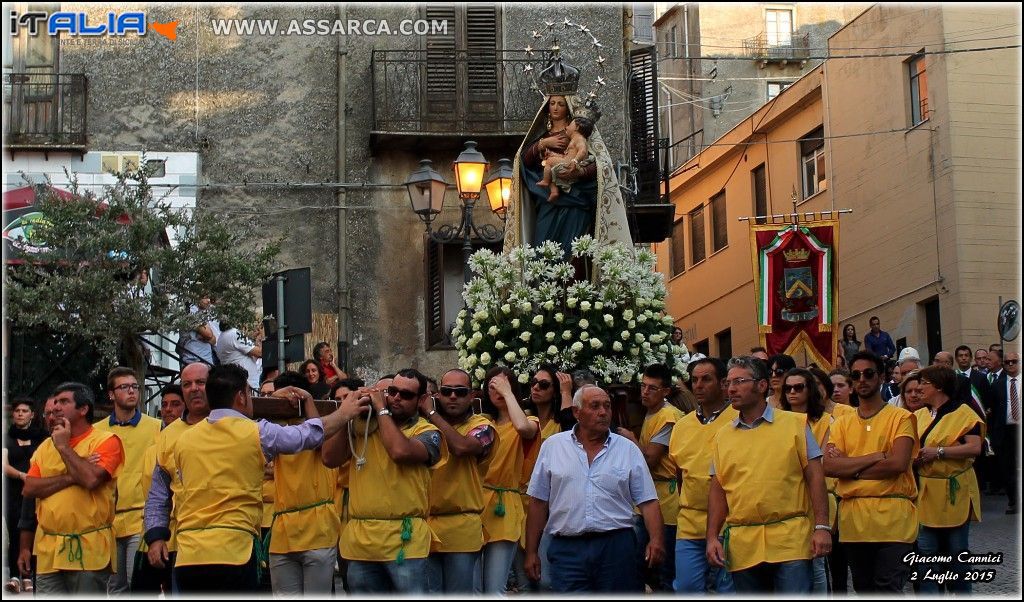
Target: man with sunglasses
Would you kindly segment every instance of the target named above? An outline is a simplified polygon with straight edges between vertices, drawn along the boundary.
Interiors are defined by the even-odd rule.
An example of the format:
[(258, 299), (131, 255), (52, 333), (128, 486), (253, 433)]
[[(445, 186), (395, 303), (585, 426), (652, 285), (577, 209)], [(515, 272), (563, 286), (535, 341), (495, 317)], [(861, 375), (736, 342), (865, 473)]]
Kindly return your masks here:
[(839, 415), (832, 424), (824, 462), (826, 475), (837, 479), (836, 491), (840, 498), (839, 513), (840, 540), (846, 549), (856, 593), (889, 592), (895, 594), (902, 591), (910, 570), (902, 558), (913, 550), (919, 523), (916, 505), (917, 488), (912, 467), (912, 459), (917, 456), (919, 447), (914, 416), (905, 410), (886, 403), (881, 397), (880, 386), (884, 373), (884, 361), (870, 351), (856, 353), (851, 359), (851, 377), (860, 402), (856, 412)]
[[(340, 545), (341, 554), (348, 562), (348, 585), (353, 593), (425, 593), (427, 585), (426, 574), (432, 534), (428, 526), (429, 494), (432, 469), (438, 467), (447, 453), (439, 430), (420, 416), (418, 408), (428, 395), (426, 377), (413, 368), (398, 371), (389, 386), (383, 387), (381, 381), (371, 388), (362, 388), (348, 395), (339, 408), (346, 417), (346, 427), (336, 436), (326, 440), (322, 452), (323, 463), (330, 468), (340, 467), (349, 458), (350, 518), (342, 533)], [(353, 419), (366, 411), (368, 405), (378, 427), (367, 435), (361, 422)]]
[[(1007, 514), (1018, 514), (1017, 485), (1018, 458), (1021, 415), (1021, 396), (1020, 355), (1016, 352), (1008, 352), (1002, 364), (1004, 368), (991, 386), (991, 415), (988, 419), (992, 442), (996, 446), (999, 465), (998, 473), (1007, 493), (1008, 501)], [(1002, 360), (1002, 350), (990, 353), (990, 366), (994, 373), (997, 359)]]
[(144, 414), (140, 407), (141, 388), (132, 369), (125, 367), (115, 367), (108, 373), (107, 382), (108, 396), (113, 405), (113, 413), (107, 418), (93, 424), (99, 430), (116, 434), (122, 443), (124, 451), (124, 463), (116, 481), (116, 507), (113, 529), (117, 544), (117, 567), (108, 584), (108, 594), (113, 595), (128, 594), (143, 527), (144, 488), (142, 483), (146, 450), (153, 445), (161, 429), (162, 421)]
[(440, 542), (433, 546), (428, 560), (427, 591), (433, 594), (482, 594), (481, 550), (483, 546), (483, 530), (481, 516), (484, 506), (482, 465), (493, 449), (497, 435), (491, 421), (484, 415), (474, 413), (470, 376), (464, 370), (452, 369), (442, 375), (437, 398), (426, 396), (420, 401), (420, 414), (440, 431), (449, 454), (448, 459), (431, 477), (429, 527)]
[(769, 377), (763, 361), (747, 356), (730, 359), (725, 386), (732, 406), (739, 414), (729, 425), (721, 428), (712, 442), (707, 530), (705, 534), (707, 559), (711, 565), (729, 569), (737, 593), (769, 592), (782, 593), (810, 593), (812, 584), (811, 558), (826, 555), (831, 551), (831, 528), (828, 521), (827, 493), (820, 460), (821, 451), (803, 415), (772, 408), (766, 399)]

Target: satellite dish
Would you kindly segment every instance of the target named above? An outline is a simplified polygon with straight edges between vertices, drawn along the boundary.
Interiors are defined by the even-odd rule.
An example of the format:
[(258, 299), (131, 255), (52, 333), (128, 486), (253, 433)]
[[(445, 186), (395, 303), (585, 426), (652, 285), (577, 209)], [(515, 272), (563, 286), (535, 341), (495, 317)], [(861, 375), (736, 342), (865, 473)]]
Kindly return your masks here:
[(998, 321), (998, 327), (1002, 340), (1009, 341), (1015, 340), (1019, 334), (1021, 329), (1020, 306), (1017, 301), (1011, 300), (1004, 303), (999, 310)]

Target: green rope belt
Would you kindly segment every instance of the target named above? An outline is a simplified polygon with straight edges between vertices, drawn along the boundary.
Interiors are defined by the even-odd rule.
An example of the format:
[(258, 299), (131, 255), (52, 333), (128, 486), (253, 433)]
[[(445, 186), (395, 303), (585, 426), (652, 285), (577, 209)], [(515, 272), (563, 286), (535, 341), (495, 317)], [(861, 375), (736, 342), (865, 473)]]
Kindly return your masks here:
[(404, 563), (405, 557), (405, 549), (406, 543), (412, 539), (412, 531), (413, 527), (412, 518), (424, 518), (416, 516), (405, 516), (400, 519), (378, 518), (352, 516), (352, 520), (390, 521), (402, 520), (400, 538), (402, 543), (398, 554), (397, 554), (395, 562), (400, 565)]
[(673, 495), (676, 491), (677, 485), (677, 479), (673, 477), (674, 478), (654, 478), (653, 480), (656, 482), (669, 482), (669, 493)]
[(83, 551), (81, 541), (81, 536), (91, 533), (109, 529), (111, 529), (112, 525), (104, 525), (99, 527), (86, 530), (79, 533), (59, 533), (42, 530), (46, 535), (62, 537), (62, 545), (58, 553), (68, 549), (68, 562), (78, 562), (84, 571)]
[(493, 486), (484, 484), (483, 488), (498, 492), (497, 503), (494, 510), (494, 514), (499, 517), (504, 517), (506, 513), (506, 509), (503, 498), (503, 494), (506, 492), (513, 492), (522, 495), (522, 492), (517, 488), (506, 488)]
[(290, 508), (274, 512), (272, 518), (271, 524), (262, 543), (263, 553), (264, 557), (269, 559), (269, 550), (273, 527), (278, 516), (308, 510), (316, 507), (335, 504), (333, 499), (328, 499), (319, 501), (309, 504)]
[(263, 565), (269, 566), (268, 558), (265, 553), (258, 533), (254, 533), (241, 527), (212, 525), (205, 527), (199, 527), (180, 529), (177, 532), (177, 536), (184, 532), (193, 531), (202, 531), (216, 529), (225, 529), (239, 531), (251, 536), (254, 543), (254, 551), (257, 563), (257, 582), (262, 581)]
[(957, 502), (957, 496), (958, 492), (961, 487), (957, 479), (957, 477), (965, 473), (973, 468), (973, 463), (964, 469), (948, 476), (934, 476), (919, 474), (919, 477), (933, 479), (948, 479), (948, 497), (950, 504), (955, 506)]
[(808, 515), (803, 512), (799, 512), (772, 521), (756, 523), (732, 524), (726, 523), (723, 535), (723, 549), (725, 556), (725, 564), (726, 570), (729, 570), (730, 560), (729, 548), (730, 536), (730, 532), (732, 528), (759, 526), (767, 526), (781, 523), (794, 518), (803, 517)]

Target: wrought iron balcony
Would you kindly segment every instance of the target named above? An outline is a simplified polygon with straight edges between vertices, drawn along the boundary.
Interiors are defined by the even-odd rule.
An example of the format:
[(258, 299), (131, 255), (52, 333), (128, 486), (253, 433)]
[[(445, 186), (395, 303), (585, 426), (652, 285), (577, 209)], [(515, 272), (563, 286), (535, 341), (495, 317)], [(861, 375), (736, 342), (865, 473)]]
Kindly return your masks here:
[[(529, 57), (525, 51), (502, 50), (492, 51), (421, 50), (374, 50), (371, 57), (373, 124), (373, 145), (387, 139), (391, 143), (404, 138), (429, 138), (439, 141), (463, 139), (471, 135), (476, 139), (491, 137), (521, 137), (526, 133), (542, 101), (533, 79), (541, 65), (540, 52)], [(533, 72), (526, 68), (532, 64)]]
[(810, 57), (809, 46), (809, 34), (792, 33), (788, 35), (776, 34), (770, 36), (765, 31), (757, 36), (743, 41), (744, 55), (756, 61), (760, 61), (762, 67), (769, 62), (805, 61)]
[(88, 86), (86, 75), (80, 74), (29, 73), (4, 73), (4, 122), (5, 148), (31, 150), (73, 150), (83, 152), (86, 147)]

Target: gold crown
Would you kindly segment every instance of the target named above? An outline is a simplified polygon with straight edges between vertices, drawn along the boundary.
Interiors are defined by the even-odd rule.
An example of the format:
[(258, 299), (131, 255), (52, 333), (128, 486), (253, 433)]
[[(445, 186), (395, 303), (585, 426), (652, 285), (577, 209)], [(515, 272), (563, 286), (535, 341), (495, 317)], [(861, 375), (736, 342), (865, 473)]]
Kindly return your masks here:
[(787, 250), (783, 252), (786, 263), (795, 263), (805, 261), (809, 258), (810, 252), (807, 248), (802, 249), (797, 249)]

